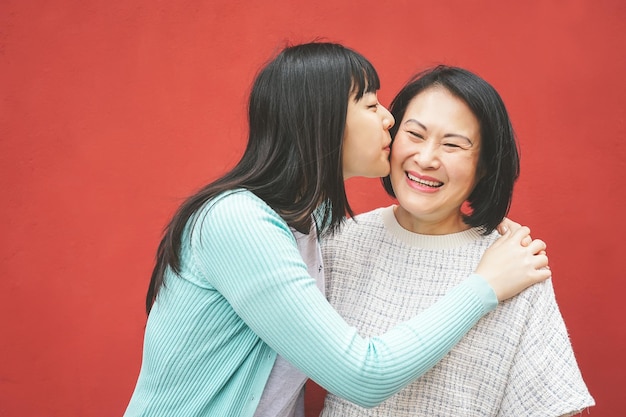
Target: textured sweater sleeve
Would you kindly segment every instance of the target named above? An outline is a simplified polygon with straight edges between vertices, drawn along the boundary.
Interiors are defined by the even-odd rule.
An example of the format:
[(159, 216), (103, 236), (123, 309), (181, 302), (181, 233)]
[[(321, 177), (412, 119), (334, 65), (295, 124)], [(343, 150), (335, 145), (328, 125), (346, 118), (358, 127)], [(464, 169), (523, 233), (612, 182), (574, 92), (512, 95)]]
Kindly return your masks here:
[(377, 337), (363, 338), (339, 316), (318, 289), (298, 251), (294, 237), (283, 219), (262, 201), (249, 192), (234, 192), (210, 204), (200, 212), (191, 233), (191, 251), (196, 267), (208, 282), (222, 294), (245, 323), (269, 346), (330, 392), (364, 407), (375, 406), (391, 396), (436, 364), (480, 318), (498, 304), (495, 295), (485, 280), (476, 275), (471, 276), (426, 311)]

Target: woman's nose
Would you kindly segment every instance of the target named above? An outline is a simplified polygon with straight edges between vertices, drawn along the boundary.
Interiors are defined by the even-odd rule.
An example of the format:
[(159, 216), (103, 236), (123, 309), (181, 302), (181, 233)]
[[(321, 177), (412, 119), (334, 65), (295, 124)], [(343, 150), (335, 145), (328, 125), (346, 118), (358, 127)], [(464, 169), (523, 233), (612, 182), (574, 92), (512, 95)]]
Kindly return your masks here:
[(438, 152), (438, 148), (433, 142), (429, 142), (420, 144), (419, 150), (415, 153), (414, 157), (418, 164), (423, 168), (435, 168), (439, 166)]
[(393, 116), (386, 107), (385, 107), (381, 105), (380, 104), (379, 109), (382, 115), (383, 123), (383, 127), (387, 130), (391, 129), (395, 123), (395, 120)]

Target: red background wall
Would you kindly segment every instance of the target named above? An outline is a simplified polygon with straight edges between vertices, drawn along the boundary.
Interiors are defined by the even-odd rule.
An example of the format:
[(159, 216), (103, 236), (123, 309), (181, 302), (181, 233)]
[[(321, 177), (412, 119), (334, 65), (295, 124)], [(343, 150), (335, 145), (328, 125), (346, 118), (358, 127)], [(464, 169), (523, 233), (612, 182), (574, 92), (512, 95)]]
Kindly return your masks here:
[[(0, 5), (0, 211), (2, 230), (0, 263), (0, 416), (111, 416), (123, 414), (139, 370), (144, 322), (143, 299), (160, 231), (182, 198), (235, 163), (245, 144), (245, 100), (255, 71), (284, 41), (305, 42), (319, 36), (351, 46), (369, 57), (379, 70), (383, 83), (380, 98), (385, 105), (411, 74), (428, 65), (441, 62), (468, 67), (492, 82), (500, 91), (510, 111), (522, 146), (522, 172), (510, 217), (532, 226), (534, 236), (547, 240), (557, 294), (583, 374), (598, 405), (590, 411), (591, 416), (623, 416), (626, 341), (624, 295), (625, 176), (626, 4), (619, 0), (526, 1), (518, 2), (448, 0), (433, 2), (416, 0), (303, 2), (280, 0), (269, 3), (226, 0), (147, 1), (61, 0), (1, 0)], [(376, 180), (349, 180), (349, 191), (354, 208), (360, 212), (389, 203)]]

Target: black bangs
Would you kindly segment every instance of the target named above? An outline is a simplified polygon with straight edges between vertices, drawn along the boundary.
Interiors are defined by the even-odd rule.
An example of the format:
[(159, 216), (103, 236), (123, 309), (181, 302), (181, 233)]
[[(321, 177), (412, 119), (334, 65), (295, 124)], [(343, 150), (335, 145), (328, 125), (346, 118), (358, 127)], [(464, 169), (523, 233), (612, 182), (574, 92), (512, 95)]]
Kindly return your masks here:
[(376, 71), (370, 62), (359, 56), (351, 56), (350, 62), (353, 84), (351, 93), (355, 95), (355, 99), (358, 100), (362, 98), (365, 93), (370, 93), (378, 91), (380, 88), (380, 80)]

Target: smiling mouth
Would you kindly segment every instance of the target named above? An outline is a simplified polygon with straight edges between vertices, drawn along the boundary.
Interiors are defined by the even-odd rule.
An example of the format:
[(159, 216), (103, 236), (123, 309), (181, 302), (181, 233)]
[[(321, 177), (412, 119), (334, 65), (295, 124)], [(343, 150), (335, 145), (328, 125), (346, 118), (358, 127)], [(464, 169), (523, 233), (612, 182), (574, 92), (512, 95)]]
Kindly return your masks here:
[(414, 176), (409, 173), (406, 174), (406, 175), (408, 179), (414, 182), (423, 186), (434, 188), (438, 188), (444, 185), (442, 184), (444, 183), (437, 181), (431, 181), (420, 179)]

